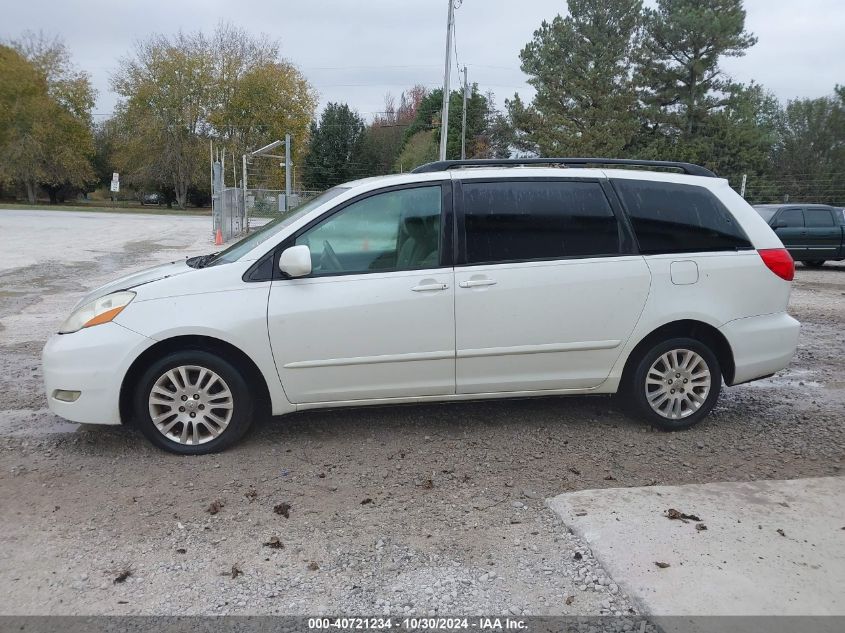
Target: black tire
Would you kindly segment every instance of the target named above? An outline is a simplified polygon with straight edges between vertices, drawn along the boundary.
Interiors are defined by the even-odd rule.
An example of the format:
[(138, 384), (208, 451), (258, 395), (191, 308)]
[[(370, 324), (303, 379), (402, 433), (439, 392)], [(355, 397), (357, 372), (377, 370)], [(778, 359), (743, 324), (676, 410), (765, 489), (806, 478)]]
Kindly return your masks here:
[[(200, 350), (185, 350), (172, 353), (152, 363), (138, 380), (133, 400), (134, 422), (139, 429), (155, 446), (174, 453), (186, 455), (199, 455), (222, 451), (237, 442), (247, 431), (253, 419), (254, 401), (246, 382), (240, 371), (228, 361), (214, 354)], [(231, 416), (225, 428), (215, 437), (211, 438), (210, 433), (204, 432), (211, 426), (206, 421), (198, 425), (189, 420), (190, 436), (196, 426), (200, 441), (196, 443), (181, 443), (166, 436), (152, 420), (150, 398), (154, 385), (171, 370), (188, 366), (205, 369), (215, 373), (222, 381), (221, 385), (228, 388), (231, 395)], [(226, 417), (223, 409), (218, 410), (210, 403), (208, 413)], [(174, 428), (174, 434), (184, 427), (179, 421)], [(173, 418), (166, 418), (165, 423), (169, 424)], [(210, 394), (213, 402), (216, 394)], [(210, 379), (206, 384), (211, 385)]]
[[(664, 431), (674, 431), (690, 428), (706, 417), (716, 402), (720, 393), (722, 378), (720, 366), (716, 356), (707, 345), (696, 339), (681, 337), (662, 342), (643, 352), (638, 359), (633, 359), (632, 370), (627, 373), (624, 388), (626, 399), (636, 417)], [(698, 355), (706, 365), (710, 375), (710, 385), (704, 400), (697, 409), (693, 410), (689, 403), (685, 405), (692, 413), (685, 413), (683, 417), (673, 419), (663, 416), (652, 408), (646, 393), (648, 388), (646, 382), (649, 371), (654, 363), (665, 354), (674, 350), (689, 350)], [(678, 390), (689, 389), (685, 384), (679, 383)], [(677, 379), (672, 376), (671, 380), (684, 380), (683, 376)]]
[(825, 265), (826, 260), (810, 260), (801, 262), (806, 266), (812, 268), (819, 268)]

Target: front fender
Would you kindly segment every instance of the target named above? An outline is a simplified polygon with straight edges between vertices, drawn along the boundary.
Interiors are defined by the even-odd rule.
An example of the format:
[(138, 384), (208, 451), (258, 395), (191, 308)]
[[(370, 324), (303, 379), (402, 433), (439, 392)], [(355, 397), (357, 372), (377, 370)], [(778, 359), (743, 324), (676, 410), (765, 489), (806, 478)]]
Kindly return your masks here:
[(133, 301), (114, 321), (157, 342), (181, 336), (204, 336), (220, 340), (237, 348), (249, 357), (262, 373), (270, 394), (273, 414), (281, 414), (295, 410), (286, 396), (277, 373), (269, 342), (266, 313), (270, 286), (269, 282), (252, 284), (236, 289), (137, 301)]

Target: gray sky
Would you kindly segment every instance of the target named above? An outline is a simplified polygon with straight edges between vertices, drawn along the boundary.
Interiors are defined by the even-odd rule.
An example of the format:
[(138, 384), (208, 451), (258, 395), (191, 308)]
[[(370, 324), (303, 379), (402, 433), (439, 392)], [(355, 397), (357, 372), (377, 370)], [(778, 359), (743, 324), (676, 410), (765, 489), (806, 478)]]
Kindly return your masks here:
[[(211, 30), (223, 19), (257, 33), (263, 32), (281, 40), (283, 56), (298, 65), (320, 94), (321, 106), (330, 101), (346, 101), (367, 118), (382, 109), (386, 91), (396, 95), (417, 82), (432, 88), (442, 84), (445, 37), (446, 0), (144, 0), (0, 0), (0, 38), (7, 39), (29, 29), (61, 36), (71, 50), (76, 64), (89, 72), (99, 93), (96, 113), (110, 113), (117, 98), (109, 89), (109, 77), (119, 57), (129, 52), (134, 42), (156, 32)], [(747, 28), (756, 34), (760, 42), (743, 58), (725, 60), (723, 66), (737, 81), (757, 80), (782, 99), (828, 95), (836, 83), (845, 83), (842, 28), (845, 23), (845, 1), (831, 0), (746, 0)], [(481, 90), (494, 90), (500, 103), (515, 92), (530, 99), (532, 92), (519, 68), (518, 53), (542, 21), (566, 10), (565, 0), (465, 0), (456, 14), (457, 61), (469, 67), (470, 81), (478, 82)]]

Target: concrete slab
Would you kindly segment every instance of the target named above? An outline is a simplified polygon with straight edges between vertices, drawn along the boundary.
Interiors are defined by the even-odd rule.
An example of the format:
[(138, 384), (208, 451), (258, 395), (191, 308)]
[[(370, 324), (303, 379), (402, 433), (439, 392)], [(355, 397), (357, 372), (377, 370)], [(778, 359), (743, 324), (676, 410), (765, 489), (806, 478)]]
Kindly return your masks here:
[[(687, 615), (845, 615), (845, 477), (592, 490), (567, 493), (548, 500), (549, 505), (575, 533), (589, 542), (593, 552), (613, 578), (644, 612), (656, 616)], [(671, 508), (699, 517), (701, 522), (669, 520), (664, 514)], [(667, 568), (657, 567), (656, 562), (669, 563)]]
[(78, 298), (89, 290), (120, 276), (178, 259), (219, 250), (213, 243), (210, 217), (32, 210), (0, 210), (0, 234), (3, 240), (0, 257), (0, 327), (4, 344), (23, 344), (32, 340), (43, 341), (56, 330)]
[(147, 251), (172, 249), (175, 256), (181, 258), (185, 249), (214, 252), (211, 217), (184, 216), (177, 213), (170, 215), (13, 209), (0, 211), (0, 230), (4, 243), (15, 247), (0, 249), (0, 272), (40, 264), (47, 259), (55, 259), (64, 262), (91, 262), (101, 257), (123, 252), (134, 242)]

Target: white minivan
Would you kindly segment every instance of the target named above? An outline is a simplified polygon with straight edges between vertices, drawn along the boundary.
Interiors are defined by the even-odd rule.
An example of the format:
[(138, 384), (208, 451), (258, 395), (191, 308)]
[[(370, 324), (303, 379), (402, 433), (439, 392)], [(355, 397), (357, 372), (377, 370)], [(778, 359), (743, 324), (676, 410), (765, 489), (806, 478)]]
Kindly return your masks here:
[(767, 376), (787, 366), (796, 349), (800, 324), (786, 313), (794, 269), (792, 259), (768, 225), (725, 181), (696, 164), (602, 159), (527, 159), (490, 161), (447, 161), (421, 166), (414, 173), (361, 180), (337, 186), (218, 253), (179, 261), (117, 280), (86, 295), (42, 352), (49, 409), (67, 419), (83, 423), (117, 424), (131, 420), (155, 445), (178, 453), (197, 454), (221, 450), (241, 438), (254, 418), (314, 408), (495, 398), (624, 392), (633, 409), (647, 422), (664, 430), (686, 429), (708, 415), (722, 388)]

